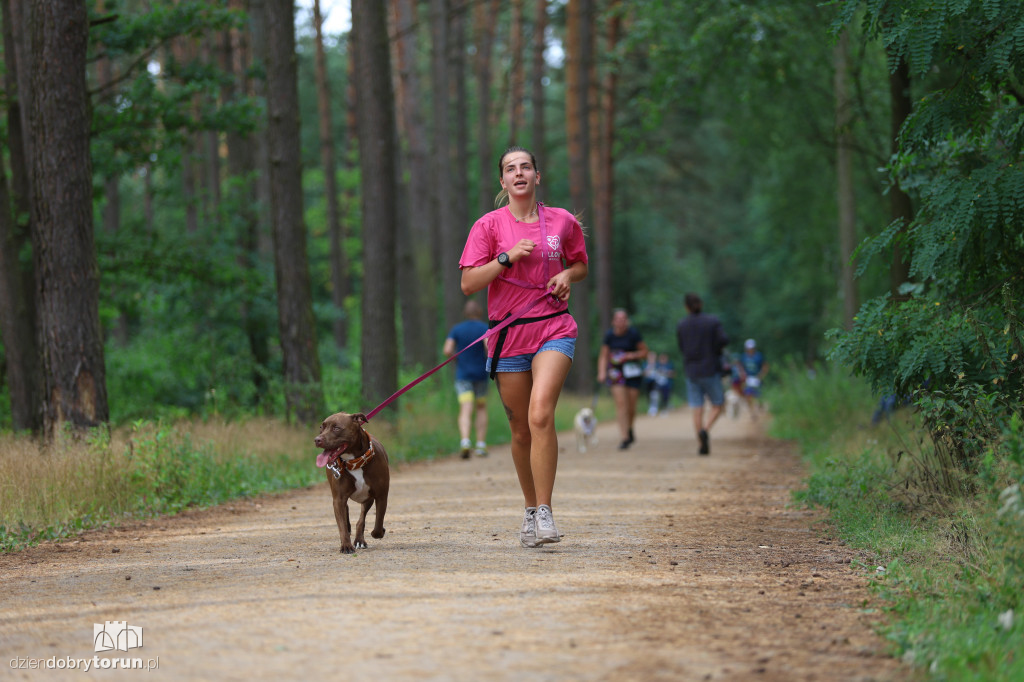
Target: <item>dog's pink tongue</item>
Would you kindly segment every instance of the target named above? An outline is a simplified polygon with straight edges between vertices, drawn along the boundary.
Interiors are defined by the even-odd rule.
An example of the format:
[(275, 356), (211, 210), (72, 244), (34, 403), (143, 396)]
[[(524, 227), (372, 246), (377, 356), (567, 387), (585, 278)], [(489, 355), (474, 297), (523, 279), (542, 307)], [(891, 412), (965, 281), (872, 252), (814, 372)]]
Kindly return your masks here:
[(322, 468), (326, 466), (330, 458), (333, 456), (339, 455), (346, 449), (347, 445), (343, 445), (343, 446), (333, 451), (324, 450), (322, 453), (317, 456), (316, 462), (318, 468)]

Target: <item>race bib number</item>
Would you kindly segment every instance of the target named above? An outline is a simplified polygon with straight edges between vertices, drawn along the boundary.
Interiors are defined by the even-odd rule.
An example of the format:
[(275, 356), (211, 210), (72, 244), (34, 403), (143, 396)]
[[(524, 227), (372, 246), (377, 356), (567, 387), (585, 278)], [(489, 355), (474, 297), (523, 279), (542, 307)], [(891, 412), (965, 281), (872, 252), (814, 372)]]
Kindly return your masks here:
[(623, 376), (627, 379), (636, 378), (642, 376), (643, 372), (642, 368), (639, 364), (630, 362), (623, 365)]

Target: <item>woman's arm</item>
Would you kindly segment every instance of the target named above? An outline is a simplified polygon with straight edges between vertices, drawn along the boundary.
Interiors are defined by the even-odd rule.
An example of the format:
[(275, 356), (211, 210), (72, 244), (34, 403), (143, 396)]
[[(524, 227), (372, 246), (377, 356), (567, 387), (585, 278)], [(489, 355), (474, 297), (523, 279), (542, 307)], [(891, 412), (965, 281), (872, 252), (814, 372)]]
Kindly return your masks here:
[[(489, 262), (477, 267), (466, 267), (462, 268), (461, 285), (462, 292), (468, 296), (485, 288), (501, 274), (505, 267), (499, 264), (496, 257)], [(536, 245), (532, 240), (522, 239), (513, 247), (507, 251), (510, 262), (514, 263), (527, 256), (532, 252)]]
[(479, 267), (463, 267), (461, 275), (461, 289), (464, 294), (468, 296), (473, 294), (487, 287), (492, 281), (498, 277), (504, 268), (495, 259)]

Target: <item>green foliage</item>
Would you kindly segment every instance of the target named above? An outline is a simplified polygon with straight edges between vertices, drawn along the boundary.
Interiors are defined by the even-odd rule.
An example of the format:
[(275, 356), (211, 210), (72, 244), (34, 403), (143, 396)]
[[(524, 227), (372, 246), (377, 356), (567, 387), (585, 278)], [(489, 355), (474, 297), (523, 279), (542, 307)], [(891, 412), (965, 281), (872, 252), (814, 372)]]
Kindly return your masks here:
[(101, 56), (113, 62), (116, 80), (108, 84), (94, 85), (92, 158), (98, 177), (117, 176), (154, 163), (172, 167), (179, 163), (189, 133), (201, 130), (248, 132), (254, 130), (261, 108), (256, 100), (241, 96), (218, 103), (221, 88), (231, 84), (230, 76), (217, 66), (194, 57), (179, 59), (173, 49), (161, 61), (156, 59), (157, 51), (168, 48), (174, 39), (192, 38), (198, 40), (212, 31), (221, 31), (244, 26), (244, 14), (227, 8), (225, 0), (190, 0), (183, 2), (157, 1), (141, 6), (121, 0), (107, 0), (100, 14), (95, 15), (90, 37), (93, 59)]
[(869, 379), (875, 392), (913, 399), (940, 460), (965, 471), (973, 471), (989, 443), (1004, 427), (1009, 416), (1019, 412), (1022, 393), (1021, 357), (1024, 334), (1015, 308), (992, 306), (966, 308), (955, 302), (933, 301), (928, 293), (893, 306), (886, 297), (870, 302), (861, 309), (852, 332), (838, 335), (833, 357)]
[(244, 497), (270, 491), (289, 489), (311, 484), (320, 478), (314, 470), (294, 467), (294, 458), (283, 454), (271, 459), (260, 461), (239, 452), (228, 458), (218, 458), (210, 444), (194, 444), (189, 435), (159, 424), (137, 422), (134, 426), (128, 455), (129, 469), (127, 485), (136, 501), (129, 508), (145, 514), (174, 513), (191, 506), (211, 506), (235, 497)]
[(0, 553), (14, 552), (26, 547), (50, 540), (59, 540), (96, 527), (102, 524), (90, 515), (85, 515), (68, 522), (58, 522), (49, 524), (44, 527), (38, 527), (22, 522), (10, 525), (0, 522)]
[[(687, 2), (666, 0), (623, 5), (630, 28), (617, 50), (598, 50), (599, 60), (619, 72), (612, 272), (613, 304), (629, 307), (652, 347), (675, 354), (674, 325), (684, 314), (680, 298), (686, 290), (698, 290), (735, 339), (756, 336), (771, 358), (790, 353), (818, 356), (822, 331), (836, 322), (835, 282), (839, 266), (834, 234), (831, 68), (827, 10), (812, 3), (745, 0)], [(204, 41), (246, 22), (222, 2), (155, 2), (142, 14), (137, 3), (117, 0), (102, 8), (92, 29), (92, 56), (114, 60), (115, 86), (93, 90), (95, 183), (98, 200), (109, 177), (120, 177), (122, 219), (117, 235), (98, 230), (111, 409), (118, 424), (134, 418), (273, 410), (277, 400), (270, 385), (280, 371), (272, 267), (267, 256), (252, 258), (258, 246), (267, 249), (266, 208), (233, 190), (256, 177), (227, 178), (218, 212), (204, 188), (186, 196), (182, 168), (198, 168), (197, 132), (250, 132), (263, 113), (258, 103), (242, 98), (202, 49)], [(338, 169), (353, 292), (341, 312), (332, 304), (323, 176), (319, 166), (317, 113), (312, 42), (305, 28), (309, 13), (300, 11), (297, 53), (309, 260), (319, 339), (329, 338), (331, 321), (341, 315), (357, 325), (361, 275), (358, 173)], [(562, 206), (568, 194), (564, 118), (564, 68), (552, 63), (545, 97), (548, 131), (543, 155), (546, 200)], [(861, 81), (857, 138), (863, 149), (877, 148), (887, 119), (882, 54), (856, 54)], [(348, 41), (344, 35), (326, 44), (337, 158), (352, 158), (356, 144), (346, 129)], [(876, 171), (881, 159), (858, 164), (860, 224), (873, 225), (883, 208)], [(509, 129), (503, 113), (492, 128), (491, 144), (504, 145)], [(555, 35), (564, 29), (564, 5), (555, 3), (551, 17)], [(355, 344), (336, 353), (345, 368), (358, 349)], [(200, 228), (188, 235), (185, 222), (198, 212)], [(879, 278), (869, 273), (862, 288), (875, 292)], [(512, 14), (505, 6), (495, 20), (504, 25)], [(252, 213), (258, 215), (260, 233), (249, 229)], [(262, 75), (258, 64), (248, 76), (257, 84)], [(588, 285), (607, 275), (594, 269)], [(494, 54), (501, 60), (503, 27)], [(471, 153), (482, 142), (470, 139)]]
[[(825, 38), (831, 18), (828, 9), (816, 3), (746, 0), (664, 1), (635, 4), (635, 22), (627, 37), (627, 56), (636, 53), (643, 68), (625, 80), (630, 107), (621, 114), (621, 134), (627, 137), (616, 164), (616, 186), (622, 205), (617, 215), (628, 224), (628, 239), (646, 246), (641, 278), (615, 273), (622, 295), (634, 297), (636, 317), (653, 321), (665, 317), (666, 305), (682, 317), (681, 294), (690, 289), (703, 293), (709, 310), (720, 315), (731, 338), (755, 337), (770, 357), (798, 354), (812, 360), (820, 356), (823, 332), (838, 323), (842, 309), (836, 294), (841, 266), (835, 225), (837, 214), (834, 165), (834, 95), (827, 85), (833, 78), (833, 46)], [(876, 170), (889, 154), (885, 137), (889, 113), (882, 51), (862, 50), (852, 54), (856, 112), (853, 132), (858, 150), (865, 150), (855, 165), (858, 225), (871, 225), (884, 219), (887, 208)], [(884, 288), (884, 276), (871, 271), (858, 285), (866, 295)], [(673, 230), (675, 245), (658, 239), (660, 229)]]
[(140, 223), (127, 220), (120, 232), (96, 234), (106, 298), (100, 312), (106, 328), (124, 331), (110, 336), (106, 345), (107, 377), (113, 423), (122, 423), (133, 418), (203, 414), (212, 406), (222, 413), (250, 409), (260, 403), (256, 378), (265, 382), (275, 375), (273, 360), (262, 367), (255, 357), (247, 333), (256, 325), (268, 339), (276, 326), (275, 303), (270, 299), (272, 278), (269, 262), (255, 268), (241, 263), (235, 231), (217, 224), (193, 234), (185, 234), (181, 226), (148, 233)]
[[(817, 463), (819, 454), (824, 458), (840, 444), (832, 441), (836, 434), (841, 434), (848, 425), (864, 426), (869, 423), (876, 401), (865, 382), (851, 376), (848, 370), (834, 363), (820, 363), (812, 367), (810, 371), (794, 359), (787, 359), (773, 365), (773, 378), (769, 385), (771, 410), (778, 416), (771, 423), (772, 435), (780, 438), (797, 440), (805, 453), (812, 453)], [(813, 404), (814, 411), (807, 409)]]
[(887, 45), (891, 65), (903, 57), (928, 90), (918, 101), (900, 136), (900, 150), (888, 167), (894, 180), (917, 200), (916, 214), (910, 225), (893, 224), (861, 248), (861, 272), (896, 242), (910, 255), (910, 281), (903, 286), (900, 300), (877, 298), (862, 306), (853, 331), (832, 333), (837, 342), (832, 356), (866, 377), (878, 392), (914, 396), (934, 444), (962, 469), (972, 470), (990, 440), (1004, 428), (1008, 417), (1019, 410), (1024, 387), (1024, 332), (1019, 315), (1024, 289), (1019, 263), (1024, 262), (1024, 171), (1019, 159), (1024, 145), (1024, 95), (1019, 88), (1024, 70), (1024, 4), (964, 1), (944, 4), (906, 0), (899, 2), (844, 2), (839, 22), (851, 21), (862, 6), (865, 31)]
[[(863, 422), (871, 403), (864, 380), (853, 379), (840, 368), (822, 368), (812, 379), (795, 367), (783, 372), (771, 395), (774, 433), (798, 438), (810, 473), (806, 488), (793, 494), (798, 503), (825, 508), (836, 533), (852, 546), (871, 553), (865, 574), (890, 615), (881, 631), (903, 660), (928, 669), (932, 680), (1017, 680), (1024, 674), (1024, 660), (1018, 655), (1024, 645), (1024, 630), (1020, 618), (1020, 595), (1024, 590), (1024, 499), (1020, 493), (1024, 478), (1024, 422), (1016, 416), (990, 438), (968, 485), (936, 502), (936, 497), (916, 495), (921, 479), (908, 477), (907, 446), (900, 432), (920, 428), (916, 417), (902, 417), (890, 428), (865, 429)], [(839, 392), (861, 396), (844, 404), (849, 411), (845, 419), (835, 410), (820, 411)], [(813, 400), (826, 394), (830, 400)]]

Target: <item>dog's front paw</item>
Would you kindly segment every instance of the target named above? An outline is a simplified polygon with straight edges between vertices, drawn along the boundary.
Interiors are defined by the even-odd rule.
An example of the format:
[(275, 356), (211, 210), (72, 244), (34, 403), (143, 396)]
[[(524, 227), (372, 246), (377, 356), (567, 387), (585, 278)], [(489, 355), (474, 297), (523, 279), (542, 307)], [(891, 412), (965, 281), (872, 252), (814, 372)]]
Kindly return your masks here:
[(376, 539), (380, 539), (384, 537), (386, 531), (383, 527), (379, 531), (375, 529), (371, 531), (371, 537)]
[(340, 551), (342, 554), (355, 554), (355, 547), (351, 544), (342, 544)]
[(359, 539), (357, 539), (354, 543), (354, 547), (357, 549), (366, 549), (368, 546), (365, 540)]

